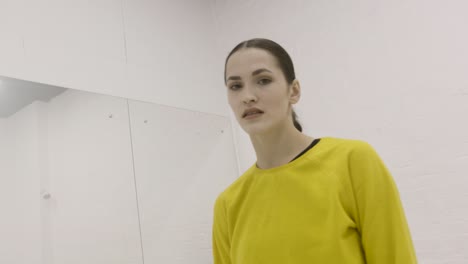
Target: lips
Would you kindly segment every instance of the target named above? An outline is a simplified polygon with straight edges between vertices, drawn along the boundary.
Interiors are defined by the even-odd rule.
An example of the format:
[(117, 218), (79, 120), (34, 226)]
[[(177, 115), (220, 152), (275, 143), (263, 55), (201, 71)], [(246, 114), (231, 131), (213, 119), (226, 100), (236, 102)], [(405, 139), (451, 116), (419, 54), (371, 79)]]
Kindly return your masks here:
[(245, 110), (242, 117), (245, 118), (247, 115), (257, 113), (257, 114), (260, 113), (264, 113), (263, 111), (257, 108), (250, 108), (246, 110)]

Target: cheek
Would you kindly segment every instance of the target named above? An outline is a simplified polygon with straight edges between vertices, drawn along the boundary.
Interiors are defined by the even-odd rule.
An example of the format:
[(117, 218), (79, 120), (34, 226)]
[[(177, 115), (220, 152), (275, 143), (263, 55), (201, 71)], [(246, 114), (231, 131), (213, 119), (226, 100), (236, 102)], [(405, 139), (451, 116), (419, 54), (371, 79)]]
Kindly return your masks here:
[(265, 95), (264, 99), (266, 103), (267, 101), (269, 105), (274, 106), (277, 111), (282, 111), (282, 107), (283, 108), (288, 105), (289, 102), (287, 96), (288, 95), (277, 93), (273, 94), (265, 94)]
[(276, 98), (275, 100), (270, 101), (269, 105), (273, 106), (271, 108), (273, 115), (281, 119), (287, 115), (288, 111), (289, 103), (286, 98), (279, 98), (281, 99)]
[(227, 97), (227, 103), (228, 101), (229, 105), (233, 105), (232, 104), (233, 99), (232, 96), (228, 91), (227, 95), (226, 99)]
[(232, 111), (235, 111), (236, 109), (236, 101), (235, 97), (234, 97), (230, 95), (229, 94), (227, 100), (230, 107)]

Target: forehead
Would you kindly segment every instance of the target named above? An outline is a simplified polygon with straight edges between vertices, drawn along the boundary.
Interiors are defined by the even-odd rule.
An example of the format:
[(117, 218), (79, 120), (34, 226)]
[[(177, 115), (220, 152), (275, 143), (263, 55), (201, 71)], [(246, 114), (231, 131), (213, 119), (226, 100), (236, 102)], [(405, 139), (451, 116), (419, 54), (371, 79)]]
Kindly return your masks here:
[(270, 70), (275, 73), (280, 70), (277, 64), (276, 58), (268, 52), (264, 50), (255, 48), (248, 48), (246, 49), (242, 49), (232, 54), (228, 61), (226, 65), (226, 76), (236, 75), (237, 76), (245, 74), (249, 74), (254, 71), (260, 68), (265, 68)]

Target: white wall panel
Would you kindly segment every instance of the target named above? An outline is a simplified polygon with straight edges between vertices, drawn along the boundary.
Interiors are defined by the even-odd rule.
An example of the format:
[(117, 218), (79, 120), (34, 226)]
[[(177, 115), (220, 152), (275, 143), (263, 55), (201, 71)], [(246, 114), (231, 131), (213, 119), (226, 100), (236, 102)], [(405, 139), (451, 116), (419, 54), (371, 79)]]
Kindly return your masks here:
[[(3, 118), (0, 118), (0, 168), (4, 168), (8, 162), (7, 161), (9, 149), (9, 146), (7, 136), (7, 119)], [(5, 178), (3, 171), (0, 175), (2, 175), (2, 178)]]
[(0, 231), (0, 263), (11, 263), (16, 264), (39, 263), (41, 259), (40, 203), (39, 194), (40, 177), (39, 172), (39, 143), (38, 133), (39, 111), (41, 111), (41, 102), (36, 102), (27, 106), (5, 120), (7, 128), (3, 127), (3, 141), (6, 148), (2, 150), (5, 166), (0, 171), (1, 212)]
[(23, 74), (13, 76), (22, 79), (64, 87), (111, 94), (119, 94), (126, 85), (125, 64), (126, 60), (125, 51), (125, 41), (123, 27), (122, 2), (117, 0), (79, 1), (68, 0), (64, 1), (50, 0), (39, 1), (27, 0), (23, 3), (24, 8), (15, 14), (24, 17), (24, 54), (26, 62), (23, 68)]
[(22, 243), (22, 237), (18, 236), (19, 230), (21, 227), (19, 226), (21, 218), (19, 206), (15, 206), (11, 201), (17, 198), (15, 193), (19, 192), (16, 190), (17, 184), (13, 169), (13, 145), (14, 139), (8, 129), (8, 119), (1, 119), (0, 126), (0, 211), (0, 262), (5, 263), (22, 264), (19, 258), (20, 246)]
[(111, 95), (223, 115), (227, 114), (227, 107), (222, 101), (211, 99), (223, 97), (222, 77), (217, 66), (216, 46), (212, 10), (206, 0), (189, 0), (177, 1), (159, 0), (155, 1), (141, 0), (134, 1), (118, 0), (76, 1), (44, 0), (40, 1), (30, 0), (20, 1), (2, 0), (0, 14), (0, 75), (58, 86)]
[(211, 228), (214, 202), (218, 194), (238, 176), (232, 136), (229, 119), (224, 117), (134, 101), (130, 101), (131, 122), (135, 164), (145, 263), (164, 263), (168, 264), (197, 263), (211, 263)]
[(49, 124), (48, 128), (50, 184), (49, 189), (52, 198), (48, 200), (51, 217), (51, 252), (53, 263), (81, 264), (122, 263), (142, 263), (142, 258), (135, 188), (134, 181), (127, 106), (125, 99), (69, 90), (52, 100), (49, 106)]
[(0, 3), (0, 75), (15, 77), (24, 74), (24, 66), (25, 68), (24, 59), (25, 59), (23, 46), (24, 35), (23, 24), (24, 18), (22, 15), (23, 6), (21, 1), (11, 0), (1, 0)]
[(217, 65), (219, 60), (215, 53), (216, 47), (214, 31), (213, 15), (207, 2), (203, 0), (185, 0), (181, 1), (161, 0), (124, 0), (125, 31), (128, 62), (128, 83), (133, 89), (134, 96), (125, 96), (129, 98), (200, 111), (218, 114), (227, 114), (226, 104), (221, 100), (213, 100), (213, 98), (224, 98), (222, 76), (214, 73), (219, 69)]
[(127, 45), (128, 61), (133, 64), (176, 67), (175, 72), (180, 70), (189, 65), (194, 65), (203, 61), (209, 53), (209, 49), (206, 45), (211, 44), (215, 37), (212, 33), (213, 28), (212, 19), (208, 6), (205, 1), (197, 0), (193, 1), (147, 0), (124, 0), (125, 20), (125, 29), (127, 40)]
[(121, 0), (76, 1), (72, 0), (45, 0), (41, 1), (25, 0), (23, 4), (27, 7), (23, 10), (25, 18), (32, 23), (28, 23), (25, 27), (25, 48), (28, 58), (42, 59), (46, 62), (51, 61), (71, 60), (83, 57), (98, 60), (104, 60), (125, 61), (125, 56)]

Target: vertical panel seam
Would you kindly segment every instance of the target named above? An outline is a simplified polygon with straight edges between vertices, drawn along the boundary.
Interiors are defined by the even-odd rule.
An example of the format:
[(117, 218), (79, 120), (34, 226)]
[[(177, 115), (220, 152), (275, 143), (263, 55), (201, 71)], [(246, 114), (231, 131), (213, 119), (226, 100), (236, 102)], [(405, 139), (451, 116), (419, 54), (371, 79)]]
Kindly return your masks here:
[(138, 195), (136, 178), (135, 165), (134, 150), (133, 143), (133, 139), (131, 125), (132, 125), (130, 112), (129, 99), (126, 99), (127, 105), (128, 120), (129, 124), (130, 140), (132, 159), (133, 178), (134, 180), (135, 195), (137, 207), (138, 222), (140, 238), (140, 243), (142, 258), (142, 263), (144, 264), (144, 254), (143, 243), (141, 225), (140, 212), (138, 200)]
[(127, 46), (126, 28), (125, 18), (124, 5), (124, 0), (121, 0), (121, 9), (122, 25), (123, 41), (124, 47), (124, 51), (125, 63), (126, 65), (128, 61)]

